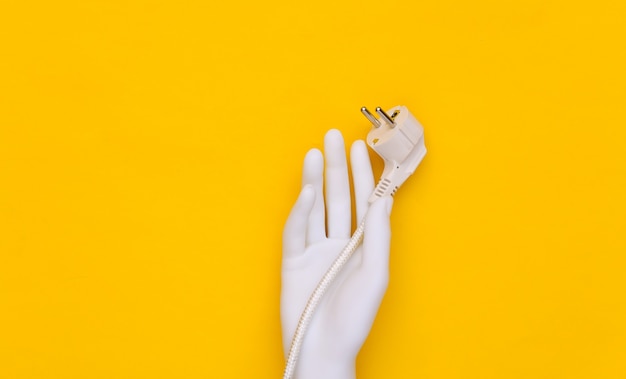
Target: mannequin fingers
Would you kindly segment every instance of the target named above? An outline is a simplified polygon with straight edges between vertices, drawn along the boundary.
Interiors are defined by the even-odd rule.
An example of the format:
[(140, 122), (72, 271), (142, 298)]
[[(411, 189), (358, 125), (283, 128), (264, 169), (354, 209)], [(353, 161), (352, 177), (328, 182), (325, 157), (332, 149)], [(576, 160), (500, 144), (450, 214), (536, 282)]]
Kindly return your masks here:
[(298, 198), (289, 215), (283, 231), (283, 251), (284, 257), (288, 257), (303, 253), (306, 246), (306, 240), (307, 226), (310, 214), (313, 208), (315, 200), (315, 192), (312, 185), (306, 184), (302, 189)]
[(303, 186), (312, 185), (314, 192), (315, 201), (309, 217), (308, 227), (306, 235), (306, 243), (309, 244), (322, 240), (326, 237), (325, 226), (325, 209), (323, 191), (324, 159), (319, 149), (311, 149), (306, 155), (304, 161), (302, 182)]
[(375, 201), (370, 207), (366, 217), (363, 245), (363, 254), (361, 264), (361, 268), (371, 279), (380, 277), (385, 280), (385, 289), (388, 274), (390, 243), (391, 232), (390, 227), (390, 214), (393, 202), (392, 197), (385, 197)]
[(374, 189), (374, 179), (371, 164), (365, 143), (361, 140), (357, 140), (352, 144), (350, 154), (355, 196), (357, 223), (360, 222), (365, 215), (369, 206), (368, 201), (369, 198)]
[(326, 163), (325, 177), (326, 181), (325, 190), (325, 198), (327, 214), (328, 238), (349, 238), (351, 229), (351, 212), (350, 191), (344, 141), (341, 134), (338, 130), (332, 129), (326, 133), (324, 143)]

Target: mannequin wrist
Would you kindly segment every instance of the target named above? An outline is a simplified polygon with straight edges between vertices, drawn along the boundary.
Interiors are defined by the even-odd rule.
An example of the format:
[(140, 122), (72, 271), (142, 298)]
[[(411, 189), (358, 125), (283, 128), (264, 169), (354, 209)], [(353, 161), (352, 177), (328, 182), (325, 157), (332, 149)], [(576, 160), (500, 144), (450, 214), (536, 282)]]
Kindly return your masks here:
[(321, 378), (328, 379), (356, 379), (355, 361), (350, 359), (342, 360), (335, 360), (310, 357), (301, 357), (296, 370), (295, 379), (317, 379)]

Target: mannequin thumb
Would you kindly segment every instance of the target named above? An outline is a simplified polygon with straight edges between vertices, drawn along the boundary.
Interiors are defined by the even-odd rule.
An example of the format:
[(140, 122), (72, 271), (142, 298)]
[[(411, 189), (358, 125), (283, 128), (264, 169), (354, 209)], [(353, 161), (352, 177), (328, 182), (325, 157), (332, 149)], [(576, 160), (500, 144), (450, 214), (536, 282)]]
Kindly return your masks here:
[(393, 199), (388, 196), (376, 200), (369, 208), (365, 222), (364, 238), (363, 243), (363, 258), (362, 265), (369, 266), (376, 270), (381, 268), (386, 269), (388, 265), (389, 251), (391, 233), (389, 216), (393, 205)]
[(380, 198), (373, 202), (370, 207), (368, 214), (368, 219), (370, 214), (377, 214), (376, 219), (384, 215), (386, 216), (390, 216), (391, 211), (393, 207), (394, 199), (390, 196), (386, 196), (381, 198)]

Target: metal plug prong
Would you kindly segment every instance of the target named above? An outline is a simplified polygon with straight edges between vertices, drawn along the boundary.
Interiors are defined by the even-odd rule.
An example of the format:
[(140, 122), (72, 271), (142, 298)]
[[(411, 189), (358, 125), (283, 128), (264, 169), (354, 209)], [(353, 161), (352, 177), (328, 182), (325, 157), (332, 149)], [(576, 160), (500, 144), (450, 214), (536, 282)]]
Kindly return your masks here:
[(377, 128), (380, 127), (380, 121), (373, 116), (365, 106), (361, 108), (361, 111), (366, 118), (373, 124), (373, 126)]
[(381, 107), (377, 107), (376, 110), (376, 111), (380, 116), (383, 120), (384, 120), (392, 127), (396, 126), (395, 125), (395, 123), (393, 119), (383, 111)]

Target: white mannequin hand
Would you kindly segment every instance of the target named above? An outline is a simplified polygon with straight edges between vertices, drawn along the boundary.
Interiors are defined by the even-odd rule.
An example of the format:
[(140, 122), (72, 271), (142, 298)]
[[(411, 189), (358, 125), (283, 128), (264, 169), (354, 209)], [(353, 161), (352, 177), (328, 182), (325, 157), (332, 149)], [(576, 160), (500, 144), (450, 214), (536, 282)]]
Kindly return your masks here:
[[(356, 356), (367, 336), (387, 287), (390, 233), (389, 218), (392, 202), (390, 197), (381, 198), (368, 207), (368, 199), (374, 188), (374, 180), (367, 150), (363, 141), (356, 141), (351, 148), (351, 163), (355, 195), (356, 213), (359, 222), (367, 213), (363, 244), (358, 249), (330, 287), (317, 308), (305, 337), (295, 373), (297, 379), (316, 378), (354, 378)], [(325, 179), (324, 184), (324, 164), (321, 152), (314, 148), (305, 157), (303, 172), (303, 188), (287, 220), (283, 234), (282, 288), (281, 293), (281, 319), (284, 351), (287, 356), (298, 321), (309, 297), (324, 274), (351, 237), (351, 212), (350, 189), (344, 143), (340, 131), (330, 130), (325, 137), (324, 146), (326, 158)], [(322, 191), (325, 183), (325, 197)]]

